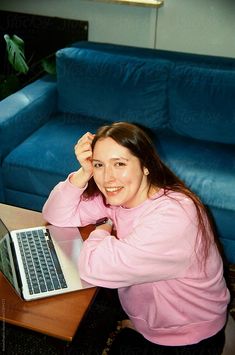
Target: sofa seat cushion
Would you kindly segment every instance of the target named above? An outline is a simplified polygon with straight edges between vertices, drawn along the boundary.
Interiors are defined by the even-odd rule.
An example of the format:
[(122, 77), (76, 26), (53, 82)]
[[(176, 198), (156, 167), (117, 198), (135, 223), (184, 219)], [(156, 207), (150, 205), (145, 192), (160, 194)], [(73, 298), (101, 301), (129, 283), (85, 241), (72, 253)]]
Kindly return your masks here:
[(66, 48), (57, 52), (58, 103), (60, 111), (83, 114), (102, 119), (113, 121), (129, 121), (139, 123), (147, 126), (153, 129), (165, 125), (167, 121), (167, 85), (169, 73), (169, 69), (172, 64), (169, 61), (161, 59), (139, 59), (134, 57), (83, 49), (71, 48)]
[(58, 113), (49, 121), (10, 153), (5, 159), (3, 163), (3, 178), (6, 189), (35, 194), (42, 196), (47, 196), (56, 183), (63, 179), (72, 171), (76, 170), (79, 166), (74, 153), (74, 146), (80, 136), (89, 131), (94, 133), (101, 123), (97, 123), (91, 118), (68, 114), (60, 114)]
[(226, 256), (228, 262), (234, 264), (235, 264), (235, 231), (234, 227), (235, 215), (235, 211), (233, 210), (234, 211), (229, 210), (216, 208), (212, 207), (210, 210), (211, 214), (213, 217), (220, 240), (223, 246), (224, 253)]
[(163, 131), (158, 133), (157, 146), (160, 155), (167, 165), (201, 198), (204, 204), (217, 208), (235, 211), (235, 191), (234, 187), (235, 167), (235, 146), (197, 140), (181, 136), (170, 132)]
[(235, 91), (235, 71), (231, 70), (213, 69), (180, 64), (175, 66), (171, 73), (169, 83), (169, 105), (170, 123), (173, 129), (179, 133), (185, 135), (198, 139), (223, 143), (235, 144), (235, 107), (234, 103)]
[(10, 205), (17, 206), (24, 208), (41, 212), (44, 204), (45, 204), (47, 197), (48, 196), (43, 196), (27, 193), (21, 191), (17, 191), (10, 189), (6, 189), (5, 192), (5, 203)]

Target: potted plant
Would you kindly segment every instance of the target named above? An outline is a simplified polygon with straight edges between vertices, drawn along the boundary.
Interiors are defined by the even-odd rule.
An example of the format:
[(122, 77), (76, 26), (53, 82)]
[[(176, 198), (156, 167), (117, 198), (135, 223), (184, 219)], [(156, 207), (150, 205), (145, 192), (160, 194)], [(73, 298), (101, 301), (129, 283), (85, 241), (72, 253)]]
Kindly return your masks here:
[[(24, 44), (24, 40), (16, 35), (9, 36), (8, 34), (4, 34), (4, 39), (6, 43), (6, 59), (4, 64), (3, 73), (0, 73), (0, 100), (1, 100), (18, 90), (22, 87), (33, 81), (45, 72), (49, 74), (56, 75), (55, 62), (55, 58), (54, 53), (36, 63), (32, 63), (29, 68), (29, 62), (32, 61), (32, 57), (27, 63), (25, 56)], [(29, 77), (26, 75), (31, 71), (31, 76)]]
[(24, 42), (21, 38), (14, 34), (11, 38), (8, 34), (4, 34), (4, 39), (6, 42), (6, 53), (7, 59), (4, 63), (4, 69), (3, 67), (4, 73), (0, 73), (0, 100), (6, 97), (20, 88), (20, 77), (19, 79), (20, 74), (25, 74), (28, 72), (29, 68), (26, 62), (24, 48)]

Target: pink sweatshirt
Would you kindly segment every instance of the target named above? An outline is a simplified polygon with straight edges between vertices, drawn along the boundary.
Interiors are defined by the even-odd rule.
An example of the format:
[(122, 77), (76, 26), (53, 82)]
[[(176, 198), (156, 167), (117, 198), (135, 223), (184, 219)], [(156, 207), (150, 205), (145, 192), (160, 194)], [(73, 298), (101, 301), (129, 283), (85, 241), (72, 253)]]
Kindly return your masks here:
[(215, 334), (223, 327), (226, 321), (227, 307), (229, 300), (229, 293), (223, 277), (223, 265), (215, 244), (211, 247), (205, 270), (199, 266), (195, 252), (195, 241), (197, 233), (197, 227), (195, 221), (196, 210), (191, 200), (181, 194), (172, 192), (166, 197), (161, 190), (152, 198), (134, 208), (126, 209), (121, 207), (105, 206), (100, 196), (86, 201), (79, 199), (84, 189), (80, 189), (70, 183), (68, 179), (57, 185), (51, 193), (43, 209), (44, 218), (54, 225), (62, 226), (84, 226), (88, 224), (92, 224), (101, 217), (110, 217), (114, 222), (117, 233), (117, 238), (102, 230), (94, 230), (84, 243), (80, 254), (79, 263), (81, 278), (95, 285), (110, 288), (118, 288), (119, 296), (122, 306), (136, 328), (145, 338), (154, 343), (171, 346), (192, 344)]

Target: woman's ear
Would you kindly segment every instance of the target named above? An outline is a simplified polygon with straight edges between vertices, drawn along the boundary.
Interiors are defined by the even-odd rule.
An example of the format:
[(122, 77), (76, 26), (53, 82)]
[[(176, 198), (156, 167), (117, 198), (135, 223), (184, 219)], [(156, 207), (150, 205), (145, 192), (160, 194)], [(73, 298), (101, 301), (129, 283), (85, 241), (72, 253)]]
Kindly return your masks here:
[(148, 169), (144, 167), (143, 172), (145, 173), (143, 174), (147, 176), (149, 174), (149, 170)]

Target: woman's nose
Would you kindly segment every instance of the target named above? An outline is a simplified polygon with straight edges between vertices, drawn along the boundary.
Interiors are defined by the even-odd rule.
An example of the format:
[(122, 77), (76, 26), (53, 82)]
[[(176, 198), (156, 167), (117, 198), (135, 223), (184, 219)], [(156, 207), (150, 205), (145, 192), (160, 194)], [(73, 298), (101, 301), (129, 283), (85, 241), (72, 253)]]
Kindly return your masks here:
[(114, 179), (114, 174), (113, 170), (111, 166), (108, 166), (106, 167), (105, 168), (104, 176), (105, 175), (104, 177), (106, 183), (107, 182)]

